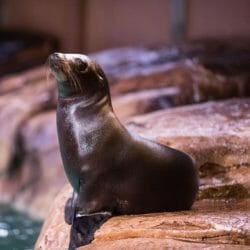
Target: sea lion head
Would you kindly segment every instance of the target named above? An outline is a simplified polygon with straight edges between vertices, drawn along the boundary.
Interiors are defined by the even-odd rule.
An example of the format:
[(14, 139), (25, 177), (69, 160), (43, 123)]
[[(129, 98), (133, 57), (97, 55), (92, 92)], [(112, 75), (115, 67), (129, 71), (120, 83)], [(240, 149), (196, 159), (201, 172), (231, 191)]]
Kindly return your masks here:
[(79, 54), (72, 54), (54, 53), (48, 57), (49, 66), (52, 73), (56, 79), (58, 84), (58, 93), (60, 98), (76, 97), (80, 96), (86, 100), (91, 100), (95, 102), (105, 97), (110, 98), (108, 82), (106, 77), (100, 66), (85, 55)]

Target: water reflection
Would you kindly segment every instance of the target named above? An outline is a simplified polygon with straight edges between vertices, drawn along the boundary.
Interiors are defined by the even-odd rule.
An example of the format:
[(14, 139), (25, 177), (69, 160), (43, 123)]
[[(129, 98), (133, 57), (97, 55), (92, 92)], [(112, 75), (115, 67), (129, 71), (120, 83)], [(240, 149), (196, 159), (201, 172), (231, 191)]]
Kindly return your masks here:
[(33, 249), (33, 247), (38, 236), (41, 226), (41, 222), (33, 220), (26, 215), (18, 212), (6, 205), (0, 205), (0, 249), (7, 250), (29, 250)]

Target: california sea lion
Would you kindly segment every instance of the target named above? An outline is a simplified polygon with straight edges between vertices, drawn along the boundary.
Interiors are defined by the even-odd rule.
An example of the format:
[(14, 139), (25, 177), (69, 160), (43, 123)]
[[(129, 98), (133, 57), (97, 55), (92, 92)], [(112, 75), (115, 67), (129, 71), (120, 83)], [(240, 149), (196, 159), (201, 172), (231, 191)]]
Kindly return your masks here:
[(59, 94), (57, 110), (57, 124), (60, 149), (64, 167), (69, 181), (78, 195), (78, 205), (83, 213), (89, 214), (106, 211), (116, 214), (133, 214), (166, 211), (173, 211), (190, 209), (195, 199), (198, 188), (197, 168), (189, 156), (182, 152), (138, 136), (129, 132), (119, 121), (113, 111), (111, 101), (108, 81), (100, 66), (84, 55), (78, 54), (70, 54), (54, 53), (49, 58), (49, 63), (51, 70), (57, 81)]

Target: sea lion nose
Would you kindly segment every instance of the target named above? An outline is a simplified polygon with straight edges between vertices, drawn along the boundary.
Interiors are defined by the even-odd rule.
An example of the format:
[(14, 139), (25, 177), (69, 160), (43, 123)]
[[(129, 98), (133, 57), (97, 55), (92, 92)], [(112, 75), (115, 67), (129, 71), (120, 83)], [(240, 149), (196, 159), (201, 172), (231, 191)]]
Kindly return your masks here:
[(60, 53), (54, 52), (56, 53), (51, 54), (48, 59), (49, 65), (51, 67), (55, 66), (55, 64), (56, 66), (58, 61), (61, 57), (61, 53)]
[(55, 61), (59, 59), (60, 57), (60, 53), (54, 52), (56, 53), (51, 54), (49, 57), (49, 61)]

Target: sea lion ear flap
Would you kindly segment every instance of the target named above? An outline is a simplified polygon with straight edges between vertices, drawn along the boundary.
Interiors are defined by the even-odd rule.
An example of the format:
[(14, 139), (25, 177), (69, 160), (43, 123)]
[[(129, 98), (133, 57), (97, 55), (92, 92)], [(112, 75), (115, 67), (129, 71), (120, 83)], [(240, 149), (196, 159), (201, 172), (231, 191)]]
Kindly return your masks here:
[(97, 75), (99, 80), (103, 82), (104, 81), (106, 80), (107, 82), (107, 79), (104, 72), (103, 71), (99, 65), (99, 63), (98, 65), (95, 61), (94, 65), (95, 71)]
[(101, 76), (98, 72), (97, 76), (98, 75), (99, 80), (103, 81), (104, 80), (103, 76)]

